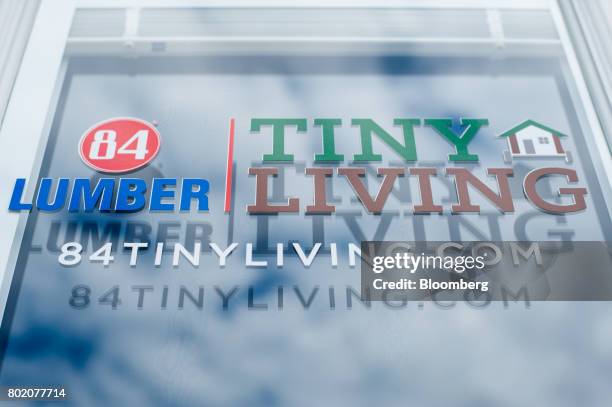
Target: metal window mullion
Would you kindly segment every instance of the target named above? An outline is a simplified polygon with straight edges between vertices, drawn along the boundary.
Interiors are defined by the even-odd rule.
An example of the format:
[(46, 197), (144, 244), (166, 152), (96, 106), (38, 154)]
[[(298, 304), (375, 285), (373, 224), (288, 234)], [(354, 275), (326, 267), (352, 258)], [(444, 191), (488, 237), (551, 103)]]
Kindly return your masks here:
[[(578, 59), (576, 45), (572, 41), (568, 27), (572, 22), (566, 19), (561, 9), (562, 5), (560, 3), (565, 0), (551, 0), (551, 13), (557, 29), (567, 61), (568, 68), (574, 83), (582, 109), (591, 131), (593, 143), (590, 145), (594, 161), (598, 161), (601, 169), (604, 173), (599, 180), (608, 192), (612, 189), (612, 160), (610, 160), (610, 148), (608, 143), (588, 88), (584, 73)], [(595, 160), (597, 156), (600, 160)]]
[[(75, 7), (74, 0), (55, 1), (42, 0), (32, 29), (6, 112), (0, 135), (0, 205), (7, 209), (16, 178), (29, 178), (26, 196), (31, 198), (40, 168), (40, 162), (48, 134), (44, 131), (48, 123), (48, 115), (61, 73), (62, 59)], [(28, 215), (27, 213), (12, 213), (5, 209), (0, 214), (0, 289), (0, 316), (3, 315)]]
[(17, 0), (13, 1), (5, 1), (0, 4), (0, 128), (2, 123), (4, 114), (19, 67), (21, 60), (38, 5), (38, 0)]
[(607, 160), (610, 161), (610, 154), (612, 150), (612, 106), (610, 102), (612, 98), (610, 87), (608, 80), (609, 76), (606, 72), (607, 66), (601, 59), (601, 54), (596, 53), (601, 39), (594, 36), (591, 30), (595, 24), (593, 19), (584, 14), (584, 10), (579, 11), (580, 5), (574, 0), (559, 0), (558, 5), (568, 33), (568, 40), (580, 69), (580, 73), (584, 78), (585, 84), (607, 145), (606, 150), (608, 154)]
[(606, 15), (599, 2), (575, 2), (574, 0), (573, 4), (579, 23), (586, 40), (595, 69), (608, 101), (608, 105), (612, 107), (612, 47), (610, 41), (612, 37), (612, 30), (610, 26), (610, 22), (606, 21)]
[(264, 8), (348, 8), (356, 9), (363, 8), (384, 8), (389, 9), (404, 8), (427, 9), (486, 9), (490, 8), (514, 10), (549, 10), (548, 0), (388, 0), (383, 3), (378, 0), (296, 0), (292, 1), (282, 0), (77, 0), (78, 9), (130, 7), (149, 8)]

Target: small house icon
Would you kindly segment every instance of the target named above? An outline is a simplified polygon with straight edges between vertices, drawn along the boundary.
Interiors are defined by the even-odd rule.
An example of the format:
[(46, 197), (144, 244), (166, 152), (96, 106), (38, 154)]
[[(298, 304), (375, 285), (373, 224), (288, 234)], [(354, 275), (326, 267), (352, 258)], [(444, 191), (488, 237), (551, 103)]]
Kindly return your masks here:
[(561, 143), (561, 137), (568, 137), (565, 134), (532, 120), (527, 120), (498, 136), (507, 138), (509, 150), (505, 150), (503, 154), (505, 162), (510, 163), (513, 158), (546, 158), (563, 157), (569, 164), (572, 160), (570, 152), (566, 152)]

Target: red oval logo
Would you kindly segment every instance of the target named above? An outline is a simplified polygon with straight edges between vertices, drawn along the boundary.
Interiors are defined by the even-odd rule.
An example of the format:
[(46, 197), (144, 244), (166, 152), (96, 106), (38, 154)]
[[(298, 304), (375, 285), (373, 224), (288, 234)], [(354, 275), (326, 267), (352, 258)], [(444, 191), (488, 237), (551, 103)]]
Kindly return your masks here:
[(110, 173), (122, 173), (138, 169), (146, 165), (157, 155), (160, 145), (160, 134), (152, 124), (140, 119), (125, 117), (110, 119), (97, 123), (85, 132), (81, 138), (79, 145), (79, 154), (84, 163), (98, 171)]

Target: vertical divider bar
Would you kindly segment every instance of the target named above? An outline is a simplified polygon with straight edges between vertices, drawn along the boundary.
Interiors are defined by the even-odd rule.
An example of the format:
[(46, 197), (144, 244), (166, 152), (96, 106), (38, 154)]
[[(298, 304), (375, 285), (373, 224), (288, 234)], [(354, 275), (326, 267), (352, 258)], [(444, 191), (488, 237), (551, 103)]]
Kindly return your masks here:
[(40, 163), (48, 135), (45, 131), (49, 112), (61, 73), (63, 55), (75, 9), (75, 0), (42, 0), (29, 39), (6, 112), (0, 133), (0, 205), (0, 286), (0, 317), (4, 315), (5, 306), (22, 240), (28, 213), (9, 213), (8, 206), (14, 183), (17, 178), (29, 178), (27, 196), (32, 197), (40, 168)]

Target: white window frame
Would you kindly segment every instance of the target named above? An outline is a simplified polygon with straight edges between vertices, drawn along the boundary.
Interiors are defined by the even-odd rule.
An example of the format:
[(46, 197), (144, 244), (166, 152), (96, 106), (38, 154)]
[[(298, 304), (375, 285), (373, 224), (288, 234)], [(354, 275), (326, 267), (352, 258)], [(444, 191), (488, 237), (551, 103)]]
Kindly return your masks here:
[(26, 177), (30, 180), (26, 194), (30, 200), (35, 189), (32, 180), (37, 180), (48, 138), (50, 125), (65, 71), (64, 54), (73, 17), (78, 8), (119, 8), (166, 7), (170, 8), (213, 7), (231, 8), (242, 7), (358, 8), (364, 7), (482, 9), (489, 10), (504, 9), (549, 10), (559, 34), (560, 41), (567, 59), (571, 77), (588, 126), (592, 133), (595, 145), (592, 151), (597, 151), (601, 165), (598, 171), (603, 171), (612, 188), (612, 163), (608, 146), (594, 107), (559, 5), (558, 0), (390, 0), (384, 3), (372, 0), (316, 0), (288, 2), (284, 0), (55, 0), (42, 0), (40, 5), (6, 112), (0, 135), (0, 204), (4, 208), (0, 213), (0, 228), (3, 232), (0, 244), (0, 316), (4, 316), (4, 311), (22, 241), (28, 215), (7, 212), (10, 195), (16, 178)]

